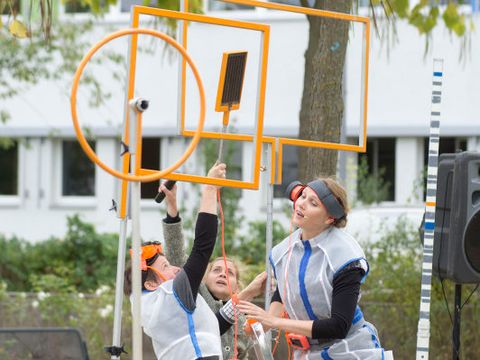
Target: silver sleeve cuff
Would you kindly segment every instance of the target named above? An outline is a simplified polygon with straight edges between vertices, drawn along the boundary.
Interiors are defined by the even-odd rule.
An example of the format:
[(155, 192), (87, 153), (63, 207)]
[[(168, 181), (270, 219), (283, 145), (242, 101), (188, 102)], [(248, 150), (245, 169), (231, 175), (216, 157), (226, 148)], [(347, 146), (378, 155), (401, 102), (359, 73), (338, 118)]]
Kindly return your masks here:
[(233, 303), (231, 299), (219, 310), (220, 315), (228, 322), (231, 324), (235, 324), (235, 311)]

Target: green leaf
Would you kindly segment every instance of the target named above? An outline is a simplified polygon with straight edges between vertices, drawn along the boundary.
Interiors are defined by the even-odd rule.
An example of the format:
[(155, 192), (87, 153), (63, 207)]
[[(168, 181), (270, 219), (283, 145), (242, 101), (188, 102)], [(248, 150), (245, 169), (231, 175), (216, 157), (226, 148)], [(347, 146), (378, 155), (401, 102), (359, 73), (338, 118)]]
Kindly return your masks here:
[(458, 8), (456, 4), (450, 2), (446, 8), (443, 14), (443, 19), (447, 27), (450, 29), (456, 24), (459, 20)]
[(442, 16), (445, 24), (448, 29), (453, 32), (458, 36), (463, 36), (466, 31), (465, 16), (459, 14), (458, 9), (458, 4), (450, 2), (446, 8)]
[(456, 24), (455, 25), (452, 30), (453, 30), (456, 35), (459, 36), (459, 37), (464, 35), (466, 31), (466, 25), (464, 19), (464, 17), (462, 16), (459, 22)]
[(398, 16), (400, 18), (404, 18), (408, 17), (409, 7), (409, 0), (391, 0), (390, 3), (394, 11)]

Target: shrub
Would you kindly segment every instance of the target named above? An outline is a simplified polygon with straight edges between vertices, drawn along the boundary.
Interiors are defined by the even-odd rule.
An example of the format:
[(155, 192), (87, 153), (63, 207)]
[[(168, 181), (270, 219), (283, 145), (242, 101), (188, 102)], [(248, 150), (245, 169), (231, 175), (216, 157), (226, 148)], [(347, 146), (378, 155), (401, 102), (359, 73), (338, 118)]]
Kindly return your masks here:
[(75, 290), (85, 292), (93, 291), (102, 284), (113, 284), (115, 280), (117, 257), (118, 234), (100, 234), (96, 232), (93, 225), (83, 222), (77, 214), (67, 219), (68, 230), (63, 239), (53, 238), (33, 244), (15, 237), (10, 239), (0, 235), (0, 276), (6, 283), (10, 291), (29, 291), (33, 290), (56, 291), (71, 291)]

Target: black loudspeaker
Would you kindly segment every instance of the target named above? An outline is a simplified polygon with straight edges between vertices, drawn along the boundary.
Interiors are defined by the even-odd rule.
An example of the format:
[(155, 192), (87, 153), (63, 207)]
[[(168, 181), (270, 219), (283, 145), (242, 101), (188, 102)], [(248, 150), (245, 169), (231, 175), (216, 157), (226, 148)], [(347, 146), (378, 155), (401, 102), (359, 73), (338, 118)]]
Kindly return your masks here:
[(448, 279), (458, 284), (480, 283), (480, 154), (475, 152), (462, 152), (454, 154), (442, 154), (439, 159), (435, 223), (434, 253), (432, 262), (434, 275), (444, 279)]

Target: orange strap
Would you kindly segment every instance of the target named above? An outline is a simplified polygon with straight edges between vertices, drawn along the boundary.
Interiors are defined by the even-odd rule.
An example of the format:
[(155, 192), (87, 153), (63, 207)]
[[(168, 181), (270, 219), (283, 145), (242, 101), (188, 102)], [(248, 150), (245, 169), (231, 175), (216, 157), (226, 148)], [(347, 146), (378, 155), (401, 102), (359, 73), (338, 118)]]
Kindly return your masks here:
[(167, 280), (165, 276), (157, 269), (154, 268), (150, 266), (146, 266), (147, 268), (152, 270), (153, 271), (159, 276), (162, 281), (162, 282), (166, 282)]

